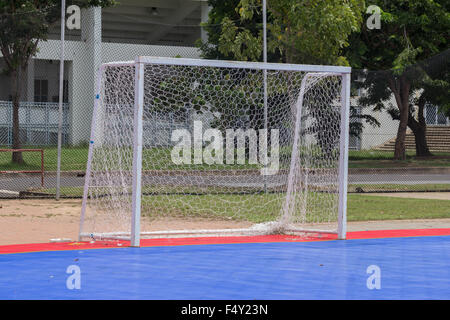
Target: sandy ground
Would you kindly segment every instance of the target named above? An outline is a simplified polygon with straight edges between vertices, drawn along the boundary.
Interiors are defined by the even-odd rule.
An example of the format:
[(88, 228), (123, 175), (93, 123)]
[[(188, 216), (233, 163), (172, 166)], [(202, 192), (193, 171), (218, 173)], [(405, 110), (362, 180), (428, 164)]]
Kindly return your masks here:
[[(76, 241), (78, 237), (80, 210), (81, 212), (81, 200), (37, 200), (27, 199), (25, 200), (0, 200), (0, 245), (31, 243), (43, 243), (48, 242), (52, 239), (67, 239), (72, 241)], [(348, 222), (348, 231), (382, 230), (397, 229), (442, 228), (450, 228), (450, 219), (434, 219), (430, 220), (400, 220), (382, 221)], [(414, 194), (396, 193), (394, 194), (383, 194), (383, 196), (396, 196), (435, 199), (443, 199), (450, 200), (450, 193), (420, 193)], [(221, 222), (215, 221), (202, 221), (202, 228), (232, 228), (246, 227), (247, 225), (230, 221)], [(153, 228), (158, 228), (158, 225), (152, 222)], [(174, 225), (182, 223), (179, 221), (173, 221)], [(199, 223), (199, 221), (195, 221), (191, 223)], [(143, 225), (147, 224), (144, 220)]]
[(397, 193), (364, 193), (364, 195), (383, 196), (391, 197), (410, 198), (424, 199), (443, 200), (450, 200), (450, 192), (434, 192), (412, 193), (405, 193), (399, 192)]
[(50, 239), (59, 238), (77, 239), (78, 228), (80, 215), (81, 201), (75, 200), (64, 200), (60, 201), (50, 200), (0, 200), (0, 245), (13, 244), (49, 242)]

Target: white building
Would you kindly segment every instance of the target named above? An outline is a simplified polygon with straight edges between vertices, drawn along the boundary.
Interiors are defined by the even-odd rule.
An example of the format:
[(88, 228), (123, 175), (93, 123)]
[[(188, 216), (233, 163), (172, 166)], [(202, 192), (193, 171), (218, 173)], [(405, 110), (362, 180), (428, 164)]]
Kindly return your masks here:
[[(65, 110), (65, 142), (75, 145), (88, 141), (90, 132), (90, 123), (94, 98), (96, 71), (103, 62), (134, 60), (139, 55), (173, 57), (197, 58), (201, 55), (194, 42), (207, 36), (200, 27), (200, 23), (207, 20), (209, 9), (205, 0), (123, 0), (120, 5), (109, 8), (97, 8), (83, 9), (81, 13), (81, 30), (66, 30), (65, 53)], [(22, 140), (23, 144), (52, 144), (56, 143), (57, 113), (60, 48), (61, 48), (59, 26), (55, 26), (46, 42), (40, 42), (38, 54), (29, 64), (23, 84), (21, 99), (23, 103), (20, 115)], [(11, 144), (11, 97), (9, 79), (6, 75), (0, 75), (0, 145)], [(4, 66), (0, 55), (0, 69)]]
[[(206, 40), (206, 34), (199, 24), (207, 21), (209, 9), (206, 0), (122, 0), (118, 6), (103, 9), (99, 8), (82, 9), (80, 30), (66, 30), (65, 53), (64, 113), (63, 142), (75, 145), (87, 142), (89, 138), (92, 109), (94, 102), (96, 71), (101, 63), (115, 61), (129, 61), (140, 55), (172, 57), (199, 58), (201, 53), (194, 45), (198, 39)], [(57, 135), (59, 88), (60, 28), (57, 24), (52, 30), (48, 40), (39, 44), (39, 51), (36, 57), (30, 61), (26, 75), (22, 82), (23, 86), (21, 97), (22, 104), (20, 116), (22, 143), (32, 145), (56, 144)], [(363, 113), (369, 113), (379, 121), (382, 127), (373, 127), (366, 124), (360, 138), (351, 138), (352, 149), (370, 149), (380, 145), (396, 136), (398, 122), (393, 120), (386, 112), (372, 112), (366, 107)], [(0, 74), (0, 145), (8, 145), (12, 143), (12, 116), (11, 93), (8, 76)], [(427, 121), (430, 125), (450, 125), (449, 120), (438, 115), (434, 106), (426, 109)], [(4, 68), (0, 54), (0, 69)]]

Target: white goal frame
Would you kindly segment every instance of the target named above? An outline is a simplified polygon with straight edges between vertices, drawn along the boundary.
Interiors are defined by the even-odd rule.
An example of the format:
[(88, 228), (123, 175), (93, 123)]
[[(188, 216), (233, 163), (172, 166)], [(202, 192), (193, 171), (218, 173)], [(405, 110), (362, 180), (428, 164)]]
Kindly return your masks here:
[[(332, 233), (337, 234), (338, 239), (346, 239), (348, 162), (350, 98), (350, 86), (351, 68), (339, 66), (307, 65), (249, 62), (243, 62), (212, 60), (156, 57), (139, 56), (134, 61), (105, 63), (100, 66), (98, 73), (96, 94), (91, 129), (91, 135), (83, 196), (79, 234), (79, 241), (93, 236), (83, 232), (83, 225), (86, 211), (93, 153), (93, 148), (97, 115), (101, 92), (101, 80), (103, 72), (108, 66), (130, 66), (135, 67), (134, 128), (133, 139), (132, 196), (132, 205), (130, 233), (120, 233), (102, 234), (102, 239), (115, 239), (130, 240), (131, 247), (140, 247), (141, 235), (163, 237), (171, 235), (182, 236), (223, 234), (235, 235), (240, 234), (263, 234), (258, 228), (240, 229), (206, 230), (146, 232), (141, 232), (140, 222), (141, 218), (142, 172), (143, 126), (142, 119), (144, 107), (144, 68), (146, 64), (193, 66), (249, 69), (266, 71), (270, 70), (287, 71), (297, 71), (306, 73), (301, 85), (301, 91), (296, 105), (297, 111), (295, 122), (295, 133), (293, 153), (296, 145), (299, 141), (299, 129), (301, 125), (300, 115), (303, 102), (303, 92), (305, 88), (307, 78), (316, 74), (338, 76), (342, 78), (341, 95), (340, 145), (338, 176), (339, 189), (338, 194), (339, 204), (338, 211), (337, 232), (323, 230), (291, 228), (285, 228), (285, 232), (293, 232)], [(288, 179), (292, 179), (293, 173), (293, 166), (291, 166)], [(288, 191), (285, 202), (285, 207), (290, 200)], [(291, 162), (295, 161), (294, 157), (291, 157)], [(289, 182), (288, 188), (292, 186)]]

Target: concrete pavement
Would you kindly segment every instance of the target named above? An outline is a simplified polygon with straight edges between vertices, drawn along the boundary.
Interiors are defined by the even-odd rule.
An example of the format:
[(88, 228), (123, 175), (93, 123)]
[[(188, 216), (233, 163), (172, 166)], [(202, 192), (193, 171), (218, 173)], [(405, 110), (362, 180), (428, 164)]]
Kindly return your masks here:
[[(441, 170), (409, 170), (405, 168), (390, 170), (369, 169), (365, 170), (357, 169), (356, 170), (350, 169), (348, 180), (349, 184), (404, 184), (408, 185), (419, 184), (450, 184), (450, 171), (445, 168)], [(41, 187), (40, 175), (35, 174), (4, 174), (0, 176), (0, 198), (18, 197), (20, 191), (35, 190)], [(229, 177), (210, 175), (202, 178), (198, 185), (230, 187), (233, 186), (237, 187), (254, 186), (261, 184), (263, 180), (255, 178), (255, 175), (248, 178), (244, 176), (237, 178), (229, 179)], [(79, 172), (63, 172), (61, 178), (61, 187), (84, 187), (84, 175)], [(46, 173), (45, 182), (45, 188), (55, 188), (56, 184), (56, 173)], [(158, 183), (167, 183), (171, 184), (178, 179), (182, 179), (187, 182), (188, 175), (179, 176), (177, 175), (170, 178), (164, 177), (166, 181), (158, 180)], [(283, 178), (279, 176), (275, 176), (268, 182), (274, 185), (283, 184)], [(155, 178), (147, 178), (149, 183)]]

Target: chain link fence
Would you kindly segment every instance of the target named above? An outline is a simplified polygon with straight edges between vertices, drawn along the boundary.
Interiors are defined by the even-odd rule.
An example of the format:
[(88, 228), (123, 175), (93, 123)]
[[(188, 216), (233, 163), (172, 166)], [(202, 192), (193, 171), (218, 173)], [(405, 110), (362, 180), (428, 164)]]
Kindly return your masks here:
[[(153, 8), (145, 1), (135, 1), (127, 5), (126, 1), (113, 7), (81, 9), (80, 15), (81, 21), (79, 29), (65, 29), (64, 84), (61, 167), (61, 197), (79, 197), (82, 193), (88, 151), (90, 130), (95, 93), (97, 70), (102, 63), (113, 61), (129, 61), (140, 55), (151, 56), (199, 58), (200, 54), (194, 42), (202, 36), (200, 24), (208, 9), (203, 2), (189, 1), (180, 8), (178, 1), (158, 2)], [(37, 153), (23, 152), (24, 164), (20, 165), (11, 162), (11, 152), (0, 152), (0, 197), (48, 196), (54, 198), (56, 191), (59, 81), (61, 46), (61, 26), (59, 21), (51, 28), (47, 41), (40, 41), (37, 55), (29, 61), (27, 66), (20, 78), (21, 86), (19, 120), (21, 149), (42, 149), (44, 153), (45, 183), (42, 188), (40, 174), (24, 172), (40, 168), (41, 160)], [(11, 150), (13, 143), (13, 108), (10, 77), (5, 74), (0, 74), (0, 149)], [(5, 69), (5, 62), (0, 54), (0, 69)]]
[[(424, 71), (431, 75), (437, 70), (448, 70), (450, 49), (441, 54), (412, 66), (405, 70), (401, 78), (393, 72), (379, 71), (353, 70), (349, 162), (349, 192), (391, 192), (414, 191), (450, 191), (450, 120), (441, 106), (432, 103), (437, 100), (446, 102), (450, 99), (447, 91), (430, 87)], [(400, 110), (404, 102), (399, 97), (401, 82), (412, 84), (407, 102), (409, 110), (407, 116), (403, 121), (405, 126), (404, 135), (401, 140)], [(403, 142), (403, 153), (395, 152), (401, 142)]]
[[(82, 9), (80, 29), (66, 29), (65, 39), (62, 142), (61, 167), (61, 197), (81, 197), (87, 160), (91, 120), (94, 103), (96, 80), (96, 70), (105, 62), (134, 60), (136, 56), (150, 56), (200, 58), (201, 54), (195, 43), (200, 39), (205, 39), (207, 34), (200, 24), (207, 21), (209, 8), (206, 1), (185, 1), (181, 7), (177, 1), (126, 1), (113, 7)], [(429, 156), (417, 156), (415, 132), (408, 127), (405, 140), (407, 157), (403, 160), (394, 160), (394, 150), (399, 124), (395, 112), (395, 99), (391, 97), (372, 105), (362, 102), (366, 92), (360, 84), (365, 78), (354, 77), (352, 95), (352, 110), (349, 161), (349, 192), (434, 191), (450, 191), (450, 121), (437, 106), (429, 103), (420, 111), (425, 120), (427, 146), (430, 152)], [(44, 149), (45, 182), (42, 188), (40, 175), (21, 172), (40, 168), (41, 162), (39, 154), (23, 152), (24, 164), (19, 165), (11, 163), (11, 153), (0, 151), (0, 197), (48, 196), (54, 197), (56, 190), (57, 142), (59, 87), (59, 76), (61, 45), (60, 23), (56, 23), (52, 28), (47, 41), (40, 41), (37, 55), (29, 61), (27, 68), (21, 76), (20, 113), (20, 140), (23, 148)], [(11, 79), (5, 74), (0, 74), (0, 149), (10, 149), (12, 145), (13, 124), (11, 94)], [(411, 101), (412, 117), (419, 118), (418, 101)], [(0, 69), (6, 65), (0, 55)]]

